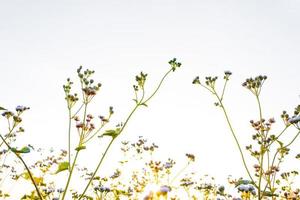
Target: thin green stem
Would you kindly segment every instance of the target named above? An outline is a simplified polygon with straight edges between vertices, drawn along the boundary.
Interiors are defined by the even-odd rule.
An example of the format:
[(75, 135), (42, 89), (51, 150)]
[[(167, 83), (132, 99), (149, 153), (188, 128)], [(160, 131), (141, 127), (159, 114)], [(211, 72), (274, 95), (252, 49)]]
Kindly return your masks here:
[[(102, 163), (105, 157), (113, 142), (116, 138), (116, 137), (112, 139), (106, 148), (106, 149), (99, 162), (96, 168), (93, 173), (92, 177), (90, 179), (81, 195), (78, 200), (79, 200), (84, 197), (85, 194), (88, 188), (92, 182)], [(119, 135), (122, 133), (127, 124), (128, 124), (129, 120), (140, 105), (139, 102), (133, 109), (130, 113), (126, 120), (125, 121), (119, 133)]]
[(187, 163), (187, 165), (182, 168), (172, 179), (170, 183), (170, 185), (185, 171), (190, 164), (191, 163)]
[(247, 165), (243, 152), (241, 148), (241, 146), (238, 140), (234, 130), (230, 121), (229, 117), (222, 101), (219, 96), (216, 92), (215, 90), (214, 93), (216, 96), (219, 102), (225, 116), (226, 120), (231, 132), (232, 136), (233, 136), (240, 153), (244, 167), (245, 168), (247, 173), (249, 177), (256, 187), (257, 187), (257, 186), (254, 181), (253, 177), (252, 177)]
[[(3, 183), (4, 183), (6, 178), (11, 175), (9, 174), (9, 172), (5, 177), (1, 179), (0, 185), (0, 189), (2, 187)], [(1, 165), (2, 167), (5, 163), (8, 155), (7, 152), (4, 156), (3, 161)]]
[(71, 113), (71, 109), (69, 108), (68, 112), (69, 116), (68, 131), (68, 155), (69, 169), (68, 167), (70, 173), (71, 167), (71, 124), (72, 118)]
[(134, 113), (140, 105), (141, 104), (137, 104), (130, 113), (126, 120), (125, 121), (119, 133), (119, 136), (121, 134), (128, 123), (130, 119)]
[[(271, 176), (273, 175), (266, 175), (265, 179), (267, 183), (266, 184), (264, 188), (263, 193), (265, 192), (268, 185), (269, 185), (271, 193), (273, 194), (272, 189), (271, 180)], [(267, 170), (270, 170), (270, 153), (268, 149), (267, 152)]]
[(259, 174), (258, 189), (258, 199), (260, 200), (262, 199), (261, 194), (261, 184), (263, 173), (263, 169), (264, 155), (263, 151), (264, 151), (262, 148), (264, 147), (261, 147), (261, 152), (260, 163), (260, 170)]
[(227, 85), (228, 79), (226, 79), (222, 90), (221, 98), (220, 98), (222, 102), (224, 96), (226, 87)]
[(82, 199), (87, 191), (87, 190), (89, 187), (100, 167), (107, 153), (115, 139), (121, 134), (127, 125), (130, 119), (135, 112), (138, 108), (138, 107), (142, 105), (146, 105), (147, 102), (152, 99), (155, 94), (157, 93), (166, 77), (174, 70), (170, 69), (162, 78), (157, 87), (151, 95), (144, 101), (144, 96), (145, 92), (143, 87), (143, 95), (139, 102), (135, 102), (137, 103), (128, 116), (120, 130), (118, 135), (112, 138), (112, 139), (108, 145), (97, 166), (93, 173), (93, 174), (86, 186), (84, 190), (80, 196), (78, 200)]
[[(68, 191), (68, 188), (70, 183), (74, 168), (75, 164), (76, 164), (78, 155), (80, 150), (77, 150), (76, 153), (71, 169), (69, 170), (69, 174), (68, 178), (64, 191), (62, 198), (62, 200), (64, 200), (65, 197)], [(85, 103), (84, 105), (83, 122), (84, 123), (85, 123), (87, 111), (87, 105), (89, 104)], [(80, 146), (82, 142), (82, 138), (84, 130), (83, 128), (80, 135), (79, 143), (79, 147)]]
[(140, 104), (142, 102), (145, 96), (145, 90), (143, 85), (142, 90), (142, 97), (141, 95)]
[(63, 193), (62, 200), (64, 200), (66, 195), (68, 191), (68, 188), (70, 183), (74, 168), (75, 164), (76, 163), (79, 152), (80, 151), (77, 151), (74, 159), (72, 165), (68, 178), (65, 188)]
[(296, 140), (300, 133), (300, 131), (298, 131), (298, 132), (294, 138), (286, 145), (283, 147), (287, 148), (289, 146)]
[(89, 180), (89, 181), (84, 190), (80, 196), (78, 200), (82, 199), (84, 196), (88, 188), (92, 182), (94, 178), (102, 163), (106, 155), (112, 144), (115, 139), (116, 138), (112, 138), (112, 139), (106, 148), (106, 149), (104, 153), (101, 158), (101, 159), (93, 173), (90, 179)]
[[(263, 191), (263, 193), (266, 191), (267, 187), (267, 185), (269, 185), (270, 190), (273, 195), (275, 191), (274, 188), (276, 176), (276, 172), (273, 172), (275, 173), (271, 176), (273, 177), (267, 177), (267, 180), (268, 184), (267, 183)], [(286, 131), (289, 126), (285, 126), (285, 127), (275, 138), (275, 139), (270, 142), (266, 147), (266, 149), (269, 149), (272, 144)], [(275, 158), (276, 160), (277, 154), (279, 152), (276, 152), (272, 160), (271, 165), (270, 164), (270, 160), (271, 160), (270, 158), (269, 151), (267, 151), (268, 161), (268, 170), (269, 168), (274, 166)], [(278, 168), (280, 163), (281, 163), (280, 161), (277, 165)]]
[[(258, 104), (259, 110), (259, 119), (262, 120), (263, 119), (262, 114), (262, 108), (259, 97), (260, 96), (256, 95), (256, 99)], [(261, 122), (262, 124), (262, 121)]]
[[(274, 166), (275, 160), (277, 156), (280, 151), (280, 149), (285, 148), (286, 148), (292, 144), (297, 138), (300, 134), (300, 131), (298, 131), (298, 132), (294, 138), (286, 145), (285, 146), (278, 149), (277, 150), (273, 157), (271, 166)], [(277, 166), (278, 168), (280, 163), (280, 161)], [(274, 178), (275, 180), (275, 175)], [(273, 182), (275, 181), (274, 179)]]
[(101, 125), (100, 129), (99, 127), (98, 130), (95, 131), (91, 136), (86, 139), (85, 140), (84, 142), (86, 143), (96, 136), (102, 129), (105, 125), (106, 124)]
[(17, 152), (13, 151), (11, 147), (5, 140), (1, 134), (0, 135), (0, 136), (2, 140), (9, 149), (9, 150), (13, 152), (22, 163), (26, 169), (29, 175), (30, 179), (34, 186), (38, 196), (41, 200), (43, 200), (43, 198), (34, 179), (31, 172), (29, 168), (23, 159)]
[(168, 75), (169, 74), (174, 70), (170, 69), (163, 77), (155, 90), (152, 94), (153, 95), (151, 95), (142, 103), (146, 104), (151, 98), (152, 100), (152, 98), (157, 92), (161, 86), (164, 80)]
[(10, 121), (7, 117), (8, 127), (9, 131), (12, 130), (14, 128), (11, 129), (11, 126)]
[(73, 114), (71, 118), (74, 118), (80, 111), (84, 105), (84, 103), (82, 103), (78, 110)]
[[(262, 198), (261, 195), (261, 185), (263, 173), (264, 157), (265, 151), (264, 140), (263, 142), (265, 136), (264, 135), (262, 130), (261, 133), (261, 146), (260, 151), (261, 149), (260, 154), (261, 152), (260, 161), (260, 170), (259, 174), (258, 189), (258, 196), (259, 200)], [(262, 109), (259, 97), (259, 94), (255, 94), (259, 109), (259, 117), (261, 125), (262, 127)]]
[[(10, 133), (6, 135), (4, 139), (5, 140), (8, 138), (11, 133)], [(0, 145), (0, 148), (4, 143), (4, 141), (2, 141)]]
[(279, 135), (275, 137), (274, 140), (269, 143), (266, 147), (267, 148), (273, 144), (276, 140), (278, 140), (281, 135), (286, 131), (289, 126), (285, 126), (285, 128), (278, 134)]

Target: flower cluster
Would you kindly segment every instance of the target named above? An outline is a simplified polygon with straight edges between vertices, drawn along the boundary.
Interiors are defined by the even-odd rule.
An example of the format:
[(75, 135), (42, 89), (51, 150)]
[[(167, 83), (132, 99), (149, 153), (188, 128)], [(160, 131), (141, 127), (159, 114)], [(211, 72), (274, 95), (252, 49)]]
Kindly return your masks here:
[(134, 85), (134, 88), (137, 92), (140, 87), (140, 89), (144, 89), (145, 81), (146, 83), (147, 74), (146, 74), (142, 72), (141, 71), (139, 76), (138, 74), (135, 78), (137, 83), (137, 85)]
[[(272, 127), (275, 122), (275, 118), (270, 118), (267, 120), (263, 117), (262, 106), (260, 99), (260, 95), (263, 85), (267, 78), (267, 76), (260, 75), (254, 78), (247, 78), (242, 84), (242, 86), (249, 90), (254, 95), (257, 102), (259, 114), (259, 119), (250, 121), (251, 126), (254, 130), (254, 134), (252, 134), (252, 139), (256, 142), (253, 144), (247, 145), (246, 149), (254, 159), (255, 163), (253, 172), (250, 170), (243, 151), (239, 141), (239, 138), (234, 129), (227, 111), (223, 102), (225, 91), (229, 77), (233, 74), (229, 71), (224, 72), (224, 85), (220, 94), (217, 90), (216, 84), (217, 76), (212, 77), (212, 76), (205, 77), (205, 84), (202, 84), (198, 76), (193, 80), (192, 84), (197, 84), (203, 87), (216, 97), (217, 101), (215, 105), (221, 108), (224, 114), (232, 135), (238, 148), (242, 159), (242, 163), (246, 170), (249, 177), (253, 183), (250, 189), (256, 188), (258, 200), (268, 196), (273, 196), (278, 195), (279, 192), (277, 184), (279, 182), (277, 174), (279, 173), (280, 167), (285, 156), (289, 154), (290, 150), (289, 146), (293, 143), (300, 134), (300, 128), (298, 123), (300, 120), (300, 106), (297, 106), (292, 117), (284, 110), (281, 116), (284, 123), (284, 128), (278, 133), (273, 133)], [(291, 126), (292, 124), (297, 130), (297, 132), (290, 141), (286, 142), (281, 138)], [(245, 194), (241, 197), (245, 199), (250, 199), (249, 194), (244, 191), (249, 191), (242, 187), (241, 191)], [(300, 158), (300, 156), (296, 157)]]
[(76, 103), (79, 99), (77, 93), (71, 94), (71, 91), (73, 83), (68, 77), (67, 82), (63, 87), (65, 94), (65, 99), (67, 102), (68, 109), (71, 109)]
[(174, 71), (181, 66), (181, 63), (176, 60), (178, 59), (174, 58), (173, 59), (169, 61), (169, 63), (171, 66), (172, 71)]
[(83, 96), (84, 103), (89, 103), (99, 90), (101, 88), (102, 84), (100, 83), (95, 84), (93, 79), (89, 78), (94, 74), (95, 71), (87, 69), (82, 72), (82, 66), (81, 66), (77, 69), (77, 73), (80, 80)]
[[(11, 169), (10, 176), (16, 181), (22, 178), (31, 182), (35, 189), (21, 198), (24, 199), (56, 199), (64, 200), (72, 197), (78, 199), (92, 199), (93, 197), (89, 196), (89, 189), (91, 185), (97, 185), (93, 183), (98, 178), (97, 173), (107, 153), (115, 139), (120, 135), (130, 120), (130, 119), (139, 106), (147, 106), (147, 103), (154, 97), (161, 87), (167, 76), (182, 65), (174, 59), (169, 62), (171, 68), (162, 77), (153, 91), (147, 98), (145, 95), (145, 84), (148, 74), (141, 72), (136, 78), (137, 85), (133, 87), (136, 93), (136, 104), (124, 121), (116, 125), (116, 128), (102, 131), (103, 127), (110, 122), (110, 119), (114, 112), (112, 107), (109, 108), (109, 112), (107, 116), (99, 115), (100, 123), (96, 122), (94, 115), (90, 113), (90, 104), (92, 100), (101, 88), (101, 83), (95, 83), (92, 77), (94, 71), (89, 69), (83, 70), (81, 66), (77, 69), (77, 75), (79, 79), (81, 96), (73, 92), (73, 83), (69, 77), (63, 87), (67, 104), (68, 114), (68, 139), (67, 143), (68, 147), (66, 151), (64, 151), (63, 156), (56, 158), (48, 156), (47, 159), (40, 160), (32, 165), (28, 165), (23, 158), (25, 153), (33, 153), (34, 149), (31, 145), (26, 145), (20, 148), (11, 146), (15, 140), (16, 133), (25, 131), (23, 128), (18, 126), (22, 121), (21, 114), (30, 108), (19, 105), (16, 109), (16, 113), (9, 111), (2, 107), (0, 108), (3, 112), (2, 115), (8, 123), (8, 133), (0, 134), (2, 141), (1, 146), (6, 146), (6, 148), (0, 150), (0, 160), (4, 163), (2, 167), (0, 165), (0, 181), (2, 181), (2, 168), (6, 167), (6, 157), (11, 151), (17, 160), (26, 170), (20, 173), (12, 166), (7, 167), (7, 171)], [(73, 175), (78, 168), (78, 158), (81, 150), (86, 149), (86, 144), (96, 136), (101, 137), (107, 136), (111, 137), (104, 150), (101, 154), (97, 165), (93, 171), (88, 173), (87, 183), (82, 192), (80, 193), (70, 188)], [(97, 199), (104, 199), (108, 198), (103, 193), (111, 194), (115, 197), (122, 196), (132, 196), (134, 191), (134, 187), (128, 187), (119, 179), (123, 175), (122, 170), (117, 170), (110, 176), (106, 179), (111, 181), (109, 189), (103, 183), (109, 184), (104, 178), (94, 190)], [(153, 154), (158, 145), (153, 144), (147, 145), (141, 140), (130, 146), (134, 148), (141, 154), (145, 152)], [(61, 172), (67, 173), (67, 177), (64, 188), (58, 187), (55, 183), (61, 183), (61, 180), (57, 182), (55, 181), (50, 182), (48, 179), (51, 175), (55, 176)], [(72, 132), (78, 133), (78, 138), (74, 154), (72, 152), (72, 148), (74, 144)], [(166, 167), (170, 173), (173, 164), (172, 160), (168, 160)], [(161, 187), (160, 195), (168, 193), (167, 185)], [(6, 197), (6, 194), (1, 188), (0, 193), (0, 197)], [(141, 184), (136, 182), (135, 186), (136, 190)], [(161, 166), (165, 172), (162, 161)], [(137, 92), (141, 95), (138, 99)], [(57, 170), (52, 170), (55, 165)], [(124, 153), (128, 150), (124, 149)], [(100, 142), (106, 142), (105, 140)]]
[(262, 87), (264, 83), (267, 78), (268, 77), (264, 75), (260, 75), (254, 78), (250, 78), (246, 79), (246, 81), (242, 83), (242, 86), (245, 87), (250, 90), (253, 94), (258, 95), (259, 95)]

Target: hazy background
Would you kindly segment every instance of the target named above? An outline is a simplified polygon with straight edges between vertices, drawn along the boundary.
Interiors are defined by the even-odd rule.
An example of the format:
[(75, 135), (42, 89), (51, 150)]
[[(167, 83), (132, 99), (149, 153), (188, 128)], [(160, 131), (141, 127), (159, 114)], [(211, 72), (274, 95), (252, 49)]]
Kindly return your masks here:
[[(106, 114), (108, 106), (113, 105), (115, 109), (114, 123), (123, 121), (132, 107), (134, 76), (141, 71), (149, 73), (148, 92), (152, 90), (159, 79), (169, 68), (168, 61), (175, 56), (182, 63), (182, 67), (168, 78), (158, 94), (149, 104), (149, 108), (143, 108), (137, 112), (124, 133), (115, 144), (111, 152), (118, 152), (120, 140), (134, 140), (140, 135), (159, 144), (162, 157), (169, 156), (181, 160), (186, 152), (193, 153), (197, 156), (196, 168), (199, 173), (209, 173), (224, 180), (229, 173), (236, 176), (245, 175), (240, 160), (239, 154), (220, 110), (213, 106), (214, 100), (208, 92), (191, 84), (192, 79), (197, 75), (204, 77), (208, 75), (223, 75), (223, 70), (230, 70), (234, 73), (226, 95), (226, 103), (235, 128), (244, 146), (251, 137), (252, 132), (248, 121), (258, 117), (255, 99), (240, 85), (246, 77), (262, 74), (268, 75), (268, 79), (263, 90), (262, 97), (263, 108), (266, 118), (273, 117), (279, 122), (276, 126), (280, 127), (280, 114), (283, 109), (290, 111), (299, 103), (300, 45), (300, 1), (294, 0), (230, 0), (217, 1), (191, 0), (184, 1), (158, 0), (97, 1), (68, 1), (64, 0), (54, 1), (1, 1), (0, 2), (0, 101), (1, 105), (12, 109), (17, 105), (25, 105), (31, 107), (24, 118), (25, 133), (18, 142), (42, 147), (67, 148), (67, 111), (62, 87), (67, 77), (76, 78), (76, 70), (79, 65), (96, 71), (94, 79), (100, 81), (104, 86), (95, 101), (95, 105), (91, 111), (94, 115)], [(117, 161), (117, 157), (111, 157), (105, 162), (111, 165)], [(287, 165), (291, 168), (299, 168), (299, 163)], [(89, 159), (98, 160), (89, 153), (85, 157)], [(78, 141), (75, 132), (73, 142)]]

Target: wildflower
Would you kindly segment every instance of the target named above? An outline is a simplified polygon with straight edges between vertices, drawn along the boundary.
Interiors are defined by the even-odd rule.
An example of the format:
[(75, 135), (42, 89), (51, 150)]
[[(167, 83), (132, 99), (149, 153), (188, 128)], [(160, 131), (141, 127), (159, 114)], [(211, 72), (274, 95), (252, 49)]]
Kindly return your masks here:
[(205, 77), (206, 80), (205, 83), (208, 87), (213, 88), (215, 87), (216, 80), (219, 78), (217, 76), (213, 77), (209, 76), (210, 77)]
[(223, 73), (228, 76), (232, 75), (232, 72), (228, 70)]
[(133, 85), (134, 91), (138, 92), (136, 91), (138, 91), (138, 86), (137, 85)]
[(18, 112), (22, 112), (29, 109), (29, 107), (22, 106), (18, 105), (16, 108), (17, 113)]
[(121, 171), (117, 169), (112, 176), (109, 177), (113, 179), (114, 179), (118, 178), (121, 174)]
[(243, 191), (248, 191), (248, 189), (247, 185), (246, 185), (243, 184), (239, 185), (237, 189), (239, 190), (237, 191), (245, 192)]
[(111, 191), (109, 187), (102, 186), (99, 188), (100, 192), (106, 192), (107, 193)]
[(147, 195), (142, 199), (145, 200), (152, 200), (153, 198), (153, 192), (149, 192), (151, 193)]
[(297, 117), (294, 117), (288, 120), (289, 123), (294, 124), (298, 123), (300, 120), (300, 116), (295, 116)]
[(60, 189), (57, 189), (58, 194), (59, 193), (63, 193), (64, 190), (62, 188), (58, 188)]
[(90, 130), (94, 130), (95, 128), (95, 126), (92, 122), (90, 125)]
[(192, 84), (200, 84), (199, 76), (197, 76), (197, 78), (196, 76), (192, 82)]
[(255, 79), (251, 78), (247, 78), (245, 82), (243, 82), (242, 86), (245, 87), (251, 91), (255, 94), (258, 95), (260, 91), (260, 89), (262, 86), (264, 82), (267, 78), (267, 76), (264, 76), (260, 75), (254, 78)]
[(238, 191), (243, 192), (253, 192), (251, 191), (255, 190), (253, 186), (248, 184), (242, 184), (238, 186)]
[(22, 120), (22, 118), (18, 116), (13, 116), (14, 122), (16, 123), (20, 123)]
[(165, 186), (161, 186), (159, 192), (160, 194), (165, 195), (172, 190), (171, 189), (169, 186), (163, 185)]
[(247, 185), (251, 183), (251, 181), (242, 179), (241, 177), (236, 184), (236, 186), (243, 185), (241, 184)]
[(223, 194), (225, 189), (225, 187), (223, 186), (219, 186), (218, 188), (218, 192), (221, 194)]
[(270, 118), (269, 121), (269, 123), (272, 123), (270, 124), (275, 123), (275, 119), (274, 118)]
[(8, 152), (6, 149), (2, 149), (4, 150), (0, 151), (0, 155), (4, 154)]
[(97, 89), (92, 87), (87, 87), (82, 89), (86, 96), (95, 96), (96, 94)]
[(93, 116), (90, 114), (88, 114), (86, 118), (86, 121), (89, 122), (93, 119)]
[(232, 75), (232, 72), (228, 71), (226, 71), (225, 70), (224, 75), (225, 73), (224, 78), (227, 82), (228, 81), (230, 76)]
[(181, 182), (180, 186), (187, 187), (191, 186), (192, 185), (196, 183), (194, 182), (189, 178), (184, 178), (179, 181)]
[(146, 74), (142, 72), (140, 72), (140, 76), (138, 75), (136, 76), (136, 80), (138, 84), (139, 87), (142, 88), (143, 88), (146, 80), (147, 74)]
[(193, 154), (189, 154), (187, 153), (186, 155), (190, 162), (194, 162), (195, 160), (195, 156)]
[(167, 169), (172, 168), (173, 165), (171, 164), (173, 163), (167, 162), (164, 164), (164, 167)]
[(174, 58), (168, 62), (171, 66), (172, 67), (172, 71), (174, 71), (181, 66), (181, 63), (176, 61), (178, 60), (175, 58)]
[(109, 113), (111, 116), (114, 112), (113, 107), (111, 105), (109, 108)]
[(93, 119), (93, 117), (90, 113), (89, 115), (88, 113), (87, 118)]
[(78, 128), (83, 128), (84, 126), (84, 124), (82, 123), (77, 123), (76, 126), (76, 128), (80, 129)]
[(260, 168), (261, 167), (257, 164), (256, 164), (253, 166), (256, 172), (259, 172)]
[(103, 116), (99, 116), (100, 120), (104, 123), (105, 123), (109, 122), (109, 119), (108, 119)]
[(2, 113), (2, 117), (3, 116), (7, 118), (11, 118), (9, 117), (14, 116), (14, 113), (10, 111), (6, 111)]
[(179, 185), (182, 185), (180, 186), (187, 187), (194, 184), (194, 182), (185, 182)]
[(151, 169), (153, 172), (153, 173), (157, 173), (162, 170), (163, 170), (163, 166), (162, 168), (161, 163), (160, 161), (155, 161), (155, 163), (152, 159), (148, 164)]

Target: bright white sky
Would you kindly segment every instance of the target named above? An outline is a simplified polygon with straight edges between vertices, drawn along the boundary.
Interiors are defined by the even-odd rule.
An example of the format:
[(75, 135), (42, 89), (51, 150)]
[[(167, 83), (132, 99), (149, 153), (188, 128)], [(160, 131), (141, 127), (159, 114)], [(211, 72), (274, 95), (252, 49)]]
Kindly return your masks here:
[[(141, 71), (149, 73), (149, 92), (162, 75), (169, 69), (168, 61), (175, 56), (183, 64), (181, 69), (169, 77), (156, 97), (150, 103), (148, 108), (139, 110), (118, 142), (125, 139), (134, 140), (139, 134), (159, 144), (161, 155), (181, 159), (187, 151), (197, 155), (197, 168), (200, 173), (208, 173), (224, 179), (229, 174), (240, 175), (244, 174), (237, 149), (226, 125), (221, 111), (213, 106), (214, 99), (204, 90), (191, 84), (192, 79), (197, 75), (201, 77), (208, 75), (222, 75), (224, 70), (231, 70), (233, 74), (226, 98), (233, 121), (244, 146), (251, 137), (248, 120), (258, 117), (255, 99), (240, 85), (245, 78), (265, 73), (268, 77), (262, 96), (266, 118), (273, 117), (279, 121), (279, 115), (284, 108), (290, 111), (299, 103), (300, 45), (300, 1), (294, 0), (228, 0), (224, 1), (208, 0), (173, 1), (168, 0), (86, 1), (69, 0), (35, 1), (0, 1), (0, 67), (1, 81), (0, 88), (1, 94), (0, 98), (1, 106), (12, 108), (19, 104), (32, 107), (24, 119), (26, 132), (20, 143), (30, 143), (43, 147), (66, 148), (67, 130), (67, 115), (62, 86), (67, 77), (75, 77), (75, 71), (79, 65), (96, 70), (95, 80), (99, 80), (103, 85), (102, 91), (96, 100), (92, 112), (96, 115), (105, 113), (111, 104), (115, 109), (115, 123), (124, 120), (132, 105), (134, 76)], [(116, 142), (111, 152), (116, 151), (119, 147)], [(112, 162), (116, 162), (116, 158), (112, 156)]]

